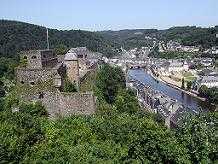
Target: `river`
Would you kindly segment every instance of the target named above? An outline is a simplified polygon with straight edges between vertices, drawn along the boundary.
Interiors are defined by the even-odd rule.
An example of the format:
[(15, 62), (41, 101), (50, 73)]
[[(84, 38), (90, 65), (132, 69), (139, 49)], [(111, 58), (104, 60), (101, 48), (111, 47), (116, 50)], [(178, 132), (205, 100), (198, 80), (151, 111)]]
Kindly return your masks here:
[(139, 81), (145, 85), (150, 87), (155, 90), (159, 91), (183, 104), (185, 106), (189, 108), (195, 109), (201, 109), (204, 111), (212, 110), (214, 108), (210, 103), (206, 102), (203, 101), (199, 99), (180, 90), (172, 87), (160, 81), (158, 81), (152, 77), (152, 76), (142, 69), (134, 69), (128, 71), (128, 75), (129, 75), (134, 79)]

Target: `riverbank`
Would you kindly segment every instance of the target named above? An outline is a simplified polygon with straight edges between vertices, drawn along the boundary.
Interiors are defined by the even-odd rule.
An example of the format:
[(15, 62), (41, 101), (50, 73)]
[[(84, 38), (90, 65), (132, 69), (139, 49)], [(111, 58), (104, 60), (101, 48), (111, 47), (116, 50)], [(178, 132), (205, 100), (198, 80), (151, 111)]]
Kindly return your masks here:
[(185, 93), (198, 99), (202, 101), (206, 101), (206, 99), (198, 96), (198, 95), (192, 92), (190, 92), (186, 90), (181, 89), (181, 88), (174, 84), (169, 82), (170, 81), (167, 81), (163, 78), (155, 76), (152, 72), (152, 71), (147, 72), (155, 79), (158, 81), (160, 81), (171, 87), (172, 87)]

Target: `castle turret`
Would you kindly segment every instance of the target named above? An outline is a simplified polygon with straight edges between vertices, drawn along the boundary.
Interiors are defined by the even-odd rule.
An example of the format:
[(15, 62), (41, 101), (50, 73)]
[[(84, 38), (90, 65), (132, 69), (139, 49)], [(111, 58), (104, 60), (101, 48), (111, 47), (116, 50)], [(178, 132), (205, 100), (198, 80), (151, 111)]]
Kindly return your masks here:
[(65, 55), (64, 62), (66, 66), (67, 71), (67, 75), (69, 79), (72, 83), (76, 84), (76, 85), (79, 89), (79, 64), (78, 60), (77, 55), (76, 53), (68, 53), (66, 54)]
[(20, 56), (21, 60), (25, 60), (26, 62), (26, 68), (33, 69), (51, 68), (55, 67), (57, 65), (58, 61), (58, 59), (56, 55), (53, 50), (31, 50), (27, 51), (22, 51), (20, 54)]

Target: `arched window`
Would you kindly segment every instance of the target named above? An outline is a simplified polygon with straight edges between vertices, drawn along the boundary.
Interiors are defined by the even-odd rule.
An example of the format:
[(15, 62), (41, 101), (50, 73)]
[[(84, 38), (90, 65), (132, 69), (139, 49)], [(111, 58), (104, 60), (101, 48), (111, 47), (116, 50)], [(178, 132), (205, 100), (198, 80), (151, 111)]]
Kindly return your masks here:
[(27, 56), (24, 56), (23, 59), (27, 59)]
[(33, 59), (34, 59), (38, 58), (35, 56), (30, 57)]

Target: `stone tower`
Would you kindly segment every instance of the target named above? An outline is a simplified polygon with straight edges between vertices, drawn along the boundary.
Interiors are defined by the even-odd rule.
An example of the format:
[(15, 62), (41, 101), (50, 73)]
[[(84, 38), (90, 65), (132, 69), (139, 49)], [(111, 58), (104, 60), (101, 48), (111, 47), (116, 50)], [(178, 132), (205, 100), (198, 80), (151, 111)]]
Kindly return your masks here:
[(77, 55), (76, 53), (68, 53), (66, 54), (65, 55), (64, 62), (66, 66), (68, 79), (73, 83), (76, 84), (77, 88), (79, 88), (79, 64), (78, 60)]
[(58, 59), (56, 55), (53, 50), (31, 50), (27, 51), (23, 51), (20, 53), (20, 57), (21, 59), (25, 59), (27, 62), (26, 68), (33, 69), (51, 68), (55, 67), (57, 65), (58, 61)]

